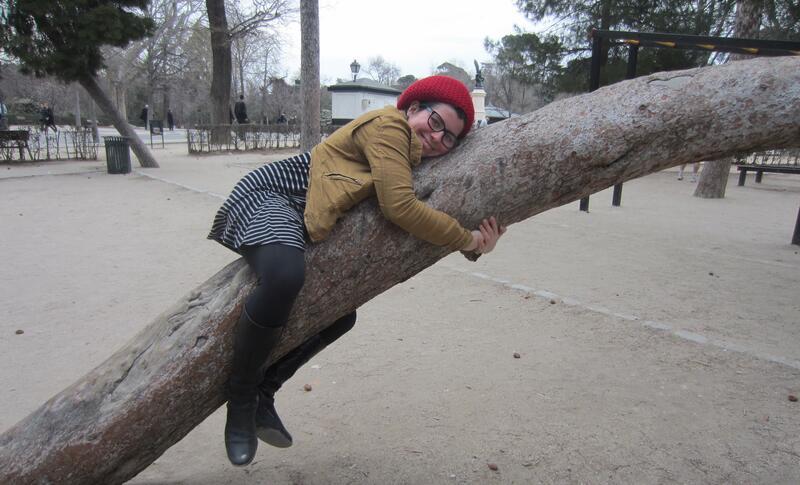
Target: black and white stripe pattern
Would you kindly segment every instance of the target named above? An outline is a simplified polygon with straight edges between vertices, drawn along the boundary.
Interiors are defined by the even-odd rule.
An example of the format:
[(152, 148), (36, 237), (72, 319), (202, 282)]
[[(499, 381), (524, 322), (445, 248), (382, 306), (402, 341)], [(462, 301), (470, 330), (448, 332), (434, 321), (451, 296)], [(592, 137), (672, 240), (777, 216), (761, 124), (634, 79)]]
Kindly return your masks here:
[(310, 152), (286, 159), (267, 164), (245, 175), (237, 184), (216, 215), (208, 237), (235, 251), (244, 246), (253, 246), (277, 243), (305, 250), (305, 230), (303, 214), (305, 207), (310, 161)]

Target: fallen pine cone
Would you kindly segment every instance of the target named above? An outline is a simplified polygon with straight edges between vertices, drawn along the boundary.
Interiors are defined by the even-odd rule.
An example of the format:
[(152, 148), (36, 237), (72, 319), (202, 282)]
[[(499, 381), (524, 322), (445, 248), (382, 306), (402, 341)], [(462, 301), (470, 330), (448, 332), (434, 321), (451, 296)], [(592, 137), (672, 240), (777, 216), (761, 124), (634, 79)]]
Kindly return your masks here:
[(312, 386), (309, 384), (305, 384), (303, 387), (303, 389), (307, 392), (311, 391), (312, 390)]
[(514, 352), (513, 355), (513, 356), (515, 359), (519, 359), (521, 356), (518, 352)]
[(488, 463), (487, 465), (489, 469), (493, 471), (497, 471), (498, 470), (498, 466), (496, 464), (492, 463)]
[(798, 400), (798, 399), (796, 395), (791, 394), (789, 395), (788, 396), (788, 400), (792, 402), (797, 402)]
[(16, 330), (15, 334), (19, 335), (24, 334), (24, 331), (20, 329), (19, 329), (17, 330)]

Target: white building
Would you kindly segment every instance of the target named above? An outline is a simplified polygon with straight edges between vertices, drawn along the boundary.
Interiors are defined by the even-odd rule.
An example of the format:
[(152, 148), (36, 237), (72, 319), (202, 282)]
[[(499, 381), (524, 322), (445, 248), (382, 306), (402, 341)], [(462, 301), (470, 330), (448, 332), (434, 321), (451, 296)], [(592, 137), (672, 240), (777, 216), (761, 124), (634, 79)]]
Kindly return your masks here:
[(341, 126), (369, 111), (382, 108), (387, 105), (396, 105), (397, 99), (401, 91), (368, 79), (357, 79), (359, 80), (341, 83), (328, 87), (328, 91), (331, 92), (332, 102), (332, 124)]

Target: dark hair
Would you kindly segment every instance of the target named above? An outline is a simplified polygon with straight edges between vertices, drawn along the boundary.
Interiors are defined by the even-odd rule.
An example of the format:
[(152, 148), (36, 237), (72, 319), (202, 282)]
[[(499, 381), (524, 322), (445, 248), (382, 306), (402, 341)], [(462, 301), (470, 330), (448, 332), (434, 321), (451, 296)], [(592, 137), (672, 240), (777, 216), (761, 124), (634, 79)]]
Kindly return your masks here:
[(244, 97), (244, 95), (242, 94), (240, 94), (239, 99), (243, 99)]

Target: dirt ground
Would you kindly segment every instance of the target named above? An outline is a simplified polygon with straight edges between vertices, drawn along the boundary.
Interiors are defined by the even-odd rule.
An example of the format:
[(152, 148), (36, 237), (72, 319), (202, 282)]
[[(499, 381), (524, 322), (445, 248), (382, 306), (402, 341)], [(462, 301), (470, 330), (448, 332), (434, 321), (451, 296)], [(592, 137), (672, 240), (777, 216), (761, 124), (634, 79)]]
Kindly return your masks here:
[[(137, 484), (215, 484), (684, 483), (800, 483), (800, 404), (787, 398), (800, 392), (800, 246), (790, 244), (800, 197), (800, 176), (765, 174), (763, 183), (738, 187), (733, 173), (724, 200), (695, 199), (689, 177), (679, 182), (673, 169), (624, 184), (622, 207), (612, 208), (610, 190), (591, 197), (591, 213), (578, 212), (577, 202), (511, 226), (495, 252), (472, 264), (455, 254), (361, 307), (355, 329), (308, 364), (278, 394), (277, 406), (296, 442), (289, 450), (261, 446), (254, 465), (238, 469), (227, 464), (222, 437), (224, 413), (221, 408), (131, 482)], [(137, 169), (130, 175), (107, 175), (103, 161), (0, 165), (2, 271), (0, 275), (0, 429), (6, 429), (109, 356), (165, 308), (235, 258), (234, 254), (205, 238), (215, 211), (240, 176), (276, 154), (187, 157), (183, 144), (156, 151), (161, 169)]]

